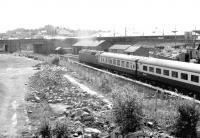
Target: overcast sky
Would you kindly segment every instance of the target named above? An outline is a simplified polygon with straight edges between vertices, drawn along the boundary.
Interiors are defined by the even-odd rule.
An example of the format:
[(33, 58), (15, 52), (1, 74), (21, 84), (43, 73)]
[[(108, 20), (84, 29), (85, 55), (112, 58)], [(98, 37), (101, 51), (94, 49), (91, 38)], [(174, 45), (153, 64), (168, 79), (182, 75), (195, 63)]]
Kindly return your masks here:
[(0, 0), (0, 11), (1, 15), (0, 26), (0, 32), (4, 32), (8, 30), (19, 28), (38, 28), (48, 24), (63, 27), (75, 29), (95, 29), (123, 31), (126, 26), (128, 31), (135, 32), (142, 32), (146, 33), (149, 32), (156, 31), (156, 33), (162, 33), (163, 28), (166, 33), (173, 31), (176, 25), (177, 31), (187, 31), (194, 30), (194, 28), (200, 29), (200, 0)]

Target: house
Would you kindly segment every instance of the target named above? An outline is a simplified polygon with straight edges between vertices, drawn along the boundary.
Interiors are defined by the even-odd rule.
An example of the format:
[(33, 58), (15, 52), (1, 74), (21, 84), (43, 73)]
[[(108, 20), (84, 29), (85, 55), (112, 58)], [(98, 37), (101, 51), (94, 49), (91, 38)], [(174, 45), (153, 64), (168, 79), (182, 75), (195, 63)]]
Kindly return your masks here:
[(132, 45), (122, 44), (116, 44), (112, 45), (109, 49), (109, 52), (115, 53), (119, 53), (124, 54), (125, 52), (124, 51)]
[(148, 49), (141, 46), (131, 46), (129, 47), (123, 52), (129, 55), (133, 55), (142, 56), (149, 57), (149, 50)]
[(87, 39), (83, 39), (81, 40), (76, 43), (72, 45), (73, 50), (73, 54), (78, 54), (81, 49), (88, 49), (93, 50), (104, 51), (108, 51), (108, 49), (111, 44), (108, 42), (104, 40), (97, 40)]

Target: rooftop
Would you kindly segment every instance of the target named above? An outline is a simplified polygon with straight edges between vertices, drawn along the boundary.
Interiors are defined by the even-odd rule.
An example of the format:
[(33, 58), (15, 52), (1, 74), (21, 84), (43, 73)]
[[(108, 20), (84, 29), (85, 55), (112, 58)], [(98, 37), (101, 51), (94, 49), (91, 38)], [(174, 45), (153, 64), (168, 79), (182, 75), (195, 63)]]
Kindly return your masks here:
[(125, 45), (121, 44), (116, 44), (112, 45), (109, 49), (117, 49), (124, 50), (130, 47), (132, 45), (127, 45), (123, 44)]
[(104, 42), (106, 41), (104, 40), (99, 40), (101, 41), (95, 40), (83, 40), (79, 41), (72, 46), (74, 47), (78, 46), (83, 47), (94, 47), (98, 46)]

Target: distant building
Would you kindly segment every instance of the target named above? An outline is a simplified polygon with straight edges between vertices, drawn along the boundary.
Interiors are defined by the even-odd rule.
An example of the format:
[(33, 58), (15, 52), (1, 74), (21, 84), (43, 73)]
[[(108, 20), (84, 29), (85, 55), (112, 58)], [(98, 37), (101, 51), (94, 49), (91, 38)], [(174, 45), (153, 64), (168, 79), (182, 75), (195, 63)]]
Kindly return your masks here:
[(131, 46), (132, 45), (119, 44), (115, 44), (113, 45), (109, 48), (109, 52), (116, 53), (118, 53), (125, 54), (125, 50)]
[(124, 51), (124, 52), (129, 55), (133, 55), (142, 56), (149, 57), (149, 50), (148, 49), (141, 46), (131, 46)]
[(124, 44), (115, 44), (113, 45), (109, 48), (109, 52), (118, 53), (131, 55), (144, 56), (148, 57), (149, 55), (149, 51), (148, 49), (141, 46)]
[(108, 42), (104, 40), (94, 40), (88, 39), (85, 39), (81, 40), (76, 43), (72, 45), (73, 49), (73, 54), (78, 54), (81, 49), (88, 49), (93, 50), (104, 51), (108, 51), (108, 49), (111, 44)]

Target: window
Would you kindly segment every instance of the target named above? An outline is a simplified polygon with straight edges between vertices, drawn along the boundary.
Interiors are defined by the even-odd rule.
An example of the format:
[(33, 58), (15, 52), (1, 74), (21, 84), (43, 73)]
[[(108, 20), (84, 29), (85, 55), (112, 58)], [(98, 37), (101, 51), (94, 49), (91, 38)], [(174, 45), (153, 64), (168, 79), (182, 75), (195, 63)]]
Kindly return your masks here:
[(126, 68), (129, 68), (129, 62), (126, 62)]
[(147, 71), (147, 66), (143, 66), (143, 70), (146, 71)]
[(135, 67), (134, 63), (133, 63), (131, 68), (134, 69)]
[(105, 64), (106, 62), (106, 58), (104, 56), (103, 61)]
[(109, 63), (109, 58), (106, 58), (106, 63)]
[(109, 64), (112, 64), (112, 59), (109, 59)]
[(172, 77), (177, 78), (178, 78), (178, 72), (174, 71), (172, 71), (171, 74)]
[(128, 68), (132, 69), (132, 63), (130, 61), (130, 67)]
[(101, 61), (104, 62), (104, 57), (103, 58), (102, 56)]
[(169, 70), (163, 70), (163, 74), (166, 76), (169, 76)]
[(157, 74), (161, 74), (161, 69), (160, 68), (156, 68), (156, 72)]
[(133, 69), (134, 69), (134, 63), (130, 63), (130, 68)]
[(116, 59), (113, 59), (113, 64), (116, 65)]
[(198, 83), (199, 81), (199, 76), (193, 75), (191, 75), (191, 81), (194, 82)]
[(121, 61), (121, 66), (124, 67), (125, 67), (125, 61)]
[(186, 80), (188, 80), (188, 74), (184, 73), (181, 73), (181, 79)]
[(149, 72), (154, 72), (154, 67), (149, 67)]
[(117, 60), (117, 65), (120, 66), (120, 60)]

